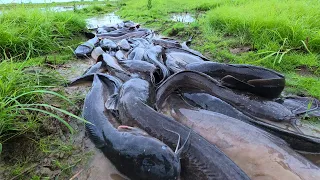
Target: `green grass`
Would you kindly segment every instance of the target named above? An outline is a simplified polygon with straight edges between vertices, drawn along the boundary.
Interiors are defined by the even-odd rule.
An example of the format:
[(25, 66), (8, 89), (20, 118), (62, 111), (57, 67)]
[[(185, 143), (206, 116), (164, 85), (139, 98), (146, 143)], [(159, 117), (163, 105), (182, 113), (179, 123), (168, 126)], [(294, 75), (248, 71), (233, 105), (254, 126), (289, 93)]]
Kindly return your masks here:
[[(75, 115), (80, 112), (73, 96), (68, 98), (62, 95), (65, 91), (55, 89), (65, 83), (64, 78), (59, 76), (55, 71), (45, 68), (47, 63), (54, 65), (64, 64), (66, 61), (75, 60), (73, 51), (79, 43), (86, 41), (81, 32), (85, 29), (85, 18), (94, 15), (111, 11), (117, 7), (116, 5), (91, 3), (93, 4), (84, 9), (75, 11), (58, 13), (50, 11), (41, 11), (34, 8), (31, 12), (28, 6), (13, 6), (0, 15), (0, 120), (0, 142), (1, 172), (7, 172), (5, 177), (11, 178), (16, 177), (20, 178), (24, 177), (26, 169), (29, 178), (37, 179), (44, 179), (43, 175), (35, 170), (44, 158), (53, 154), (51, 167), (56, 170), (62, 170), (59, 175), (62, 179), (71, 177), (73, 167), (86, 159), (80, 151), (77, 155), (70, 153), (75, 151), (76, 144), (72, 144), (73, 140), (68, 139), (61, 141), (60, 134), (70, 138), (75, 131), (72, 125), (77, 120), (83, 121), (85, 120)], [(27, 153), (19, 153), (18, 149), (25, 149)], [(61, 153), (67, 154), (65, 158), (59, 158)], [(35, 167), (30, 170), (29, 167)]]
[(43, 11), (35, 9), (31, 11), (26, 8), (18, 8), (4, 12), (0, 17), (0, 59), (26, 59), (55, 52), (60, 52), (67, 47), (69, 42), (79, 37), (81, 31), (85, 29), (85, 23), (84, 19), (81, 15), (71, 12), (67, 12), (57, 13), (49, 11)]
[(15, 136), (18, 135), (29, 132), (33, 132), (37, 129), (42, 118), (38, 118), (46, 115), (55, 118), (67, 126), (71, 133), (73, 131), (72, 127), (62, 118), (55, 112), (59, 112), (71, 116), (80, 120), (84, 120), (64, 110), (42, 102), (43, 95), (51, 95), (64, 101), (67, 103), (72, 103), (69, 99), (53, 91), (47, 90), (46, 89), (62, 83), (64, 82), (62, 78), (56, 75), (55, 72), (36, 68), (32, 66), (28, 68), (30, 62), (16, 63), (14, 62), (4, 61), (0, 63), (0, 120), (0, 143), (3, 143)]
[[(190, 0), (183, 1), (175, 0), (152, 0), (152, 8), (148, 10), (147, 5), (147, 0), (125, 0), (126, 6), (123, 6), (118, 13), (121, 17), (139, 22), (148, 27), (152, 27), (161, 33), (168, 36), (174, 36), (183, 40), (193, 36), (194, 40), (191, 47), (198, 50), (215, 61), (231, 63), (250, 64), (266, 67), (282, 72), (287, 76), (288, 91), (293, 92), (303, 91), (305, 95), (309, 95), (320, 98), (320, 92), (315, 90), (312, 83), (304, 83), (308, 78), (308, 82), (319, 83), (320, 61), (320, 20), (318, 11), (320, 8), (320, 3), (316, 0), (234, 0), (200, 0), (196, 1)], [(177, 12), (188, 12), (192, 14), (196, 17), (196, 21), (189, 24), (184, 24), (170, 20), (171, 14)], [(236, 54), (231, 54), (230, 49), (244, 46), (252, 47), (253, 51)], [(306, 69), (308, 77), (298, 75), (300, 68)], [(300, 81), (302, 85), (295, 83)]]

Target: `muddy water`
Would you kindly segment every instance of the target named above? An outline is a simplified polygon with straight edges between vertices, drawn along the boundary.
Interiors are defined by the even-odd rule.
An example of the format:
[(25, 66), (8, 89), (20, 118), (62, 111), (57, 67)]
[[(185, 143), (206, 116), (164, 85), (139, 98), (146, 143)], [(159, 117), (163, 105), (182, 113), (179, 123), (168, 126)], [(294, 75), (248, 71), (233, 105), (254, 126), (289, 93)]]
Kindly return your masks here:
[(173, 21), (185, 23), (190, 23), (195, 21), (195, 18), (193, 17), (192, 16), (190, 13), (174, 13), (176, 14), (172, 14), (171, 19)]
[(90, 29), (100, 27), (104, 25), (116, 24), (119, 23), (123, 22), (123, 21), (120, 17), (115, 14), (115, 12), (114, 12), (101, 16), (99, 16), (87, 19), (86, 21), (87, 23), (87, 27)]
[(89, 140), (91, 139), (86, 139), (85, 141), (86, 147), (87, 145), (91, 149), (94, 154), (89, 161), (89, 162), (86, 167), (82, 168), (84, 169), (81, 173), (77, 178), (79, 180), (125, 180), (129, 179), (120, 174), (110, 161), (108, 160), (100, 150), (95, 148), (93, 143)]

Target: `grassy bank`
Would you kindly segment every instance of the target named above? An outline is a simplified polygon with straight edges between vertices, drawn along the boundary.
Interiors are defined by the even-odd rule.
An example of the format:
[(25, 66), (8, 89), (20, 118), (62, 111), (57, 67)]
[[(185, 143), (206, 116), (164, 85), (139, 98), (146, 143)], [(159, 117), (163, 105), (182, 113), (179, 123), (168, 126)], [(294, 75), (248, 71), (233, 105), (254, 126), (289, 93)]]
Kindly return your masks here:
[[(221, 62), (248, 64), (252, 64), (274, 69), (283, 73), (287, 76), (287, 91), (312, 96), (320, 98), (320, 92), (313, 87), (320, 82), (319, 76), (320, 70), (320, 59), (319, 55), (320, 51), (320, 23), (318, 10), (320, 6), (317, 0), (290, 0), (282, 1), (278, 0), (264, 1), (252, 0), (248, 1), (244, 0), (201, 0), (197, 1), (187, 0), (182, 2), (178, 0), (151, 0), (151, 9), (146, 0), (125, 0), (126, 6), (123, 6), (118, 13), (124, 18), (140, 22), (148, 27), (152, 27), (166, 35), (179, 37), (181, 39), (186, 39), (191, 36), (194, 36), (192, 48), (199, 50), (213, 60)], [(188, 24), (170, 21), (171, 13), (189, 12), (196, 18), (195, 22)]]
[(36, 9), (31, 11), (26, 8), (18, 8), (4, 12), (0, 17), (0, 34), (1, 38), (0, 42), (1, 52), (0, 59), (26, 59), (43, 55), (50, 53), (58, 53), (67, 48), (74, 39), (79, 39), (80, 32), (85, 29), (85, 23), (84, 18), (72, 12), (67, 12), (57, 13), (49, 11), (44, 12)]
[[(63, 178), (65, 173), (70, 173), (65, 177), (70, 177), (71, 170), (69, 165), (76, 164), (85, 159), (82, 152), (76, 151), (75, 146), (70, 140), (73, 132), (75, 132), (73, 124), (78, 121), (82, 123), (83, 119), (73, 114), (79, 115), (80, 109), (74, 104), (76, 99), (69, 97), (67, 98), (63, 96), (64, 92), (58, 87), (65, 83), (65, 79), (55, 71), (46, 67), (54, 68), (70, 60), (75, 60), (72, 53), (74, 48), (80, 43), (87, 39), (81, 34), (85, 27), (85, 14), (81, 12), (67, 12), (57, 13), (50, 11), (31, 10), (25, 7), (18, 7), (4, 12), (0, 16), (0, 109), (0, 179), (10, 179), (14, 177), (21, 180), (23, 176), (30, 179), (38, 179), (46, 177), (53, 177), (49, 174), (51, 170), (60, 171), (59, 176)], [(43, 160), (50, 155), (50, 171), (42, 167)], [(79, 153), (67, 159), (61, 158), (61, 153), (71, 156), (74, 151)]]

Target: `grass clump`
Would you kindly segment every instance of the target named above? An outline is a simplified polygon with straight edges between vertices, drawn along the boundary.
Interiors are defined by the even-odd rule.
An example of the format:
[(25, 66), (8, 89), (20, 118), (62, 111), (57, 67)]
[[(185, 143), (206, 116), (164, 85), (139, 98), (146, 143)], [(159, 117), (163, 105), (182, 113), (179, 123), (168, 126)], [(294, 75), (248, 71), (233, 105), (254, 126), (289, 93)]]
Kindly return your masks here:
[(288, 48), (299, 48), (304, 49), (303, 42), (304, 41), (310, 50), (319, 52), (320, 48), (320, 27), (320, 21), (315, 19), (319, 19), (320, 15), (318, 12), (320, 5), (317, 1), (313, 0), (302, 1), (290, 0), (284, 1), (274, 0), (268, 1), (265, 0), (261, 1), (249, 1), (238, 6), (227, 4), (219, 7), (208, 13), (207, 21), (214, 29), (230, 33), (236, 36), (243, 36), (254, 44), (256, 48), (263, 49), (278, 50), (285, 41)]
[(29, 132), (35, 132), (44, 115), (55, 118), (67, 126), (71, 133), (73, 130), (67, 122), (56, 113), (57, 112), (68, 115), (81, 120), (84, 120), (64, 110), (42, 102), (43, 95), (49, 95), (57, 97), (66, 102), (71, 103), (67, 98), (55, 92), (45, 89), (54, 86), (52, 85), (62, 84), (63, 82), (62, 78), (60, 78), (53, 72), (44, 71), (39, 68), (27, 68), (27, 62), (23, 63), (16, 63), (8, 61), (4, 61), (0, 63), (0, 120), (0, 143), (5, 142), (14, 136), (23, 134)]
[(173, 36), (175, 36), (179, 34), (179, 33), (184, 31), (185, 29), (185, 25), (182, 23), (177, 23), (175, 24), (163, 32), (164, 35)]
[(35, 8), (31, 11), (26, 8), (19, 8), (5, 11), (0, 17), (0, 59), (8, 59), (12, 58), (17, 59), (26, 59), (54, 52), (58, 52), (62, 49), (67, 46), (70, 41), (78, 36), (81, 31), (85, 28), (85, 22), (81, 15), (71, 12), (64, 12), (58, 13), (50, 11), (42, 11)]

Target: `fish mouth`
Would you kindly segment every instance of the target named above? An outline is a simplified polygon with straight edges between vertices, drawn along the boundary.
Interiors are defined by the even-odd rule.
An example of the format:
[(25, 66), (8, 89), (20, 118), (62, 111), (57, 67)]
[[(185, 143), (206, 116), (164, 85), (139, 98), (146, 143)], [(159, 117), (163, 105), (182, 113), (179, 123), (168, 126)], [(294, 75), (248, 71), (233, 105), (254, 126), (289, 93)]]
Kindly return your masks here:
[(128, 132), (132, 134), (140, 136), (140, 135), (145, 136), (149, 136), (148, 133), (147, 133), (141, 129), (137, 128), (138, 127), (133, 127), (125, 125), (121, 125), (116, 128), (120, 131), (124, 132)]
[(130, 126), (122, 125), (120, 125), (120, 127), (119, 125), (117, 129), (120, 130), (133, 130), (134, 128)]

